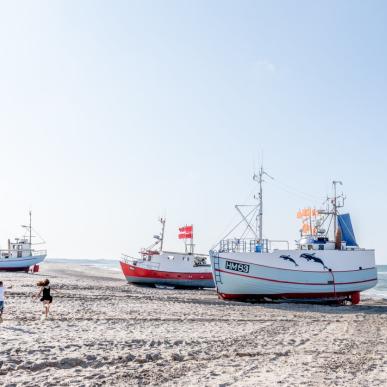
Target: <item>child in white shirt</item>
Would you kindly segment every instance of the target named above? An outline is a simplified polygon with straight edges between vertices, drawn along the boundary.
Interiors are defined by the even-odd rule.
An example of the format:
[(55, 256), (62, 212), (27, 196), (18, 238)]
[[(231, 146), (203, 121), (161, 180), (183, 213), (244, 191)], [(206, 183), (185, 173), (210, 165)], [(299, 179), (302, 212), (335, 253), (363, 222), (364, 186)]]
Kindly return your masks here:
[(3, 283), (4, 282), (0, 281), (0, 324), (3, 320), (2, 321), (2, 316), (4, 308), (4, 288)]

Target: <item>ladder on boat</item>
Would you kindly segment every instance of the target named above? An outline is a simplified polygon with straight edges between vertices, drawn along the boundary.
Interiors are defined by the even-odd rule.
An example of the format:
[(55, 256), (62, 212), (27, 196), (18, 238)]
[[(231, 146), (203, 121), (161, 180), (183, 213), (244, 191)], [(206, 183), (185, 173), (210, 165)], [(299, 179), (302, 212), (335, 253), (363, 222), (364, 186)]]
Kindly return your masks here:
[(222, 284), (222, 281), (220, 273), (220, 262), (218, 252), (215, 256), (214, 254), (214, 273), (215, 285), (219, 284), (218, 283)]

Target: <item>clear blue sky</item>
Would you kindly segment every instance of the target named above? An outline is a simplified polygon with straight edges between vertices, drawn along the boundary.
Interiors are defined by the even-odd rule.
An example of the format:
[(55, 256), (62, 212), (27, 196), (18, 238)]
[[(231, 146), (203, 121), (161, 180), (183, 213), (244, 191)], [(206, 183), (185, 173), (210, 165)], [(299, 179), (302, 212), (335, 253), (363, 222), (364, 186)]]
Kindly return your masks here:
[[(294, 240), (298, 235), (299, 225), (295, 215), (300, 207), (319, 204), (330, 189), (332, 179), (343, 179), (348, 209), (352, 214), (358, 240), (362, 246), (377, 248), (377, 262), (387, 264), (387, 250), (385, 246), (387, 142), (387, 3), (382, 1), (77, 1), (0, 1), (0, 157), (1, 173), (0, 234), (2, 247), (26, 220), (29, 207), (33, 210), (35, 226), (46, 239), (50, 257), (91, 258), (116, 258), (123, 252), (134, 254), (158, 231), (157, 216), (167, 215), (166, 248), (177, 249), (182, 246), (176, 237), (178, 225), (194, 222), (198, 249), (204, 252), (216, 242), (234, 216), (233, 204), (245, 201), (254, 188), (251, 176), (262, 149), (266, 168), (277, 180), (265, 186), (265, 237)], [(283, 184), (305, 193), (305, 197), (282, 189)]]

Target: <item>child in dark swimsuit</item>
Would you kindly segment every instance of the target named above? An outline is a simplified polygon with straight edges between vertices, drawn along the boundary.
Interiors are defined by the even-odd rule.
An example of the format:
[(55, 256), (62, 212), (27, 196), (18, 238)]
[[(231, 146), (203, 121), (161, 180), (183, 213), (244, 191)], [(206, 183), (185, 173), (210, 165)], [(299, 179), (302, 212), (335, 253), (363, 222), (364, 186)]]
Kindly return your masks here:
[(47, 318), (49, 313), (50, 305), (52, 302), (53, 298), (50, 293), (51, 291), (50, 285), (49, 287), (50, 281), (47, 279), (43, 281), (39, 281), (36, 285), (40, 287), (40, 289), (38, 293), (35, 297), (37, 298), (41, 296), (40, 301), (43, 302), (44, 311), (45, 315), (45, 318)]

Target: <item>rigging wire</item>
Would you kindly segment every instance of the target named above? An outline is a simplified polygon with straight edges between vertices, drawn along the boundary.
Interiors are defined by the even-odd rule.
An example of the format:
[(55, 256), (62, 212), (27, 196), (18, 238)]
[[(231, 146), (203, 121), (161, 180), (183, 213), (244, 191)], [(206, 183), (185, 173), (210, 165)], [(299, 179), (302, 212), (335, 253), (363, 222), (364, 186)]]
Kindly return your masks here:
[[(317, 202), (315, 201), (321, 201), (321, 197), (311, 194), (303, 192), (289, 185), (283, 183), (277, 179), (271, 178), (271, 182), (274, 187), (282, 190), (292, 195), (300, 197), (309, 201)], [(228, 237), (231, 233), (237, 229), (244, 220), (243, 218), (237, 225), (232, 228), (230, 232), (228, 232), (222, 239), (216, 239), (219, 241), (211, 248), (213, 249), (218, 246), (220, 241)], [(254, 206), (255, 208), (248, 213), (245, 217), (246, 220), (251, 214), (251, 216), (249, 221), (249, 225), (252, 221), (256, 210), (258, 210), (256, 206)], [(238, 214), (234, 214), (234, 215), (228, 225), (224, 230), (221, 235), (226, 231), (235, 220)], [(245, 236), (249, 228), (248, 225), (242, 234), (242, 237)], [(247, 198), (255, 193), (255, 188), (246, 198), (244, 202), (246, 202)], [(328, 232), (331, 224), (331, 221), (328, 228)]]
[(328, 217), (330, 218), (329, 224), (326, 232), (326, 235), (329, 235), (329, 233), (331, 225), (333, 218), (333, 216)]
[[(218, 236), (216, 240), (218, 241), (222, 240), (221, 236), (229, 230), (231, 226), (235, 223), (237, 216), (238, 218), (238, 214), (236, 211), (225, 228), (224, 228), (222, 232), (218, 234)], [(245, 203), (249, 197), (253, 197), (254, 194), (256, 190), (255, 189), (249, 192), (249, 193), (242, 202), (243, 203)], [(219, 243), (219, 242), (214, 246), (215, 248)]]
[(313, 200), (313, 201), (317, 200), (321, 200), (322, 199), (317, 196), (300, 191), (297, 189), (288, 185), (283, 183), (277, 179), (273, 179), (272, 184), (283, 190), (288, 193), (301, 197), (308, 200)]
[(246, 227), (244, 231), (239, 239), (243, 239), (248, 233), (249, 230), (251, 230), (251, 224), (253, 220), (253, 219), (256, 215), (257, 211), (258, 213), (258, 208), (256, 208), (256, 210), (252, 212), (251, 217), (249, 220), (247, 216), (246, 217), (247, 223)]
[(32, 227), (31, 226), (32, 231), (41, 239), (41, 242), (34, 243), (35, 245), (40, 244), (45, 244), (46, 242), (43, 237), (39, 234), (37, 230)]
[[(219, 245), (220, 241), (226, 239), (241, 223), (245, 221), (245, 219), (243, 219), (239, 221), (224, 237), (218, 240), (218, 242), (210, 249), (212, 250), (217, 246)], [(255, 205), (254, 208), (245, 216), (250, 216), (252, 212), (253, 213), (257, 209)]]

